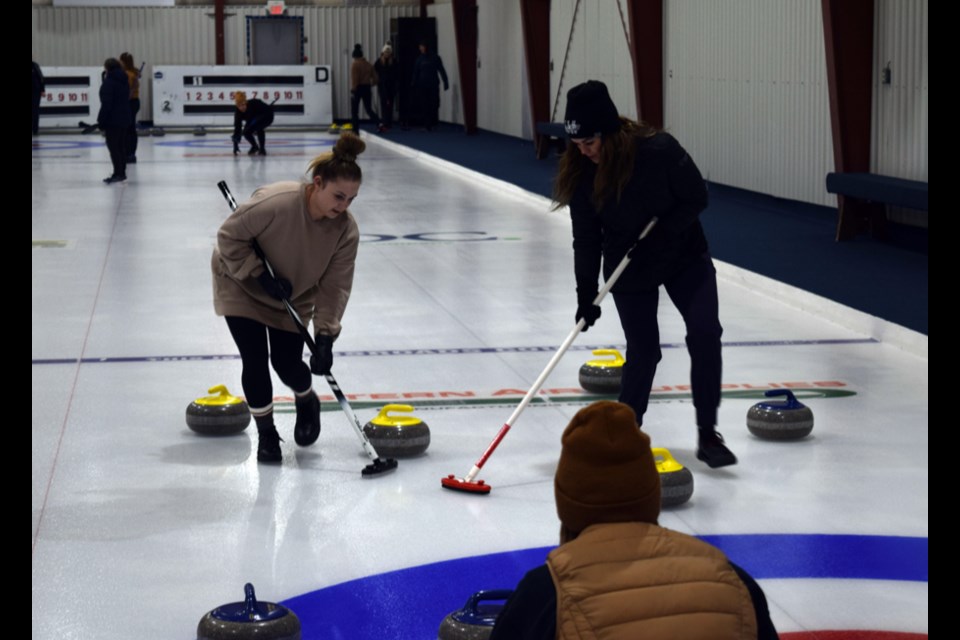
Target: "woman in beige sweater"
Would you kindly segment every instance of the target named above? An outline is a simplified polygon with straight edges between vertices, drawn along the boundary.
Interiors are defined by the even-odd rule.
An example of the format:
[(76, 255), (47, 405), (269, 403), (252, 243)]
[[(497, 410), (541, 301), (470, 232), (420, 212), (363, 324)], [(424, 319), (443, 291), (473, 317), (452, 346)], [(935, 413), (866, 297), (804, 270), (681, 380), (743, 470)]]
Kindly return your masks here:
[[(332, 150), (313, 159), (308, 170), (312, 180), (280, 182), (258, 188), (220, 227), (212, 259), (214, 306), (217, 314), (224, 317), (242, 357), (242, 388), (258, 429), (258, 462), (281, 462), (280, 438), (273, 421), (273, 393), (269, 365), (294, 393), (297, 417), (293, 435), (298, 445), (307, 446), (315, 442), (320, 432), (320, 402), (312, 387), (312, 374), (328, 374), (332, 364), (332, 344), (341, 331), (341, 320), (351, 292), (359, 238), (358, 227), (348, 208), (358, 193), (363, 175), (355, 159), (366, 147), (358, 136), (345, 132)], [(312, 321), (318, 356), (311, 356), (309, 368), (303, 361), (304, 341), (281, 301), (287, 297), (306, 326)], [(252, 247), (255, 240), (271, 263), (276, 277), (272, 277)]]

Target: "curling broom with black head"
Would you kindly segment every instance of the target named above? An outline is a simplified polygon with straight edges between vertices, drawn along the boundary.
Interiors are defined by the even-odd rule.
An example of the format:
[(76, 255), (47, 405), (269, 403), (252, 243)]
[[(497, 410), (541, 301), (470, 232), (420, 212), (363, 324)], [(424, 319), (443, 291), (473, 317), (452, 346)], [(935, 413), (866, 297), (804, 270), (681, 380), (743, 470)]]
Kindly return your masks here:
[[(364, 451), (372, 462), (361, 471), (363, 477), (370, 477), (380, 475), (395, 470), (398, 465), (397, 460), (390, 458), (380, 458), (376, 451), (364, 433), (360, 424), (338, 384), (331, 372), (326, 372), (324, 376), (344, 412), (348, 417), (361, 442)], [(311, 353), (316, 357), (318, 356), (315, 342), (294, 308), (287, 298), (283, 298), (282, 303), (297, 327)], [(276, 277), (275, 271), (257, 242), (253, 240), (252, 247), (265, 266), (271, 277)], [(237, 204), (225, 181), (220, 181), (218, 185), (233, 212), (237, 209)]]
[[(586, 321), (582, 317), (554, 355), (485, 451), (466, 476), (459, 478), (451, 474), (441, 480), (441, 486), (448, 489), (476, 494), (488, 494), (492, 487), (483, 480), (474, 480), (481, 469), (506, 435), (516, 420), (542, 386), (548, 376), (582, 330)], [(607, 280), (593, 301), (593, 305), (599, 305), (630, 262), (632, 253), (652, 229), (658, 220), (655, 216), (647, 224), (636, 241)]]

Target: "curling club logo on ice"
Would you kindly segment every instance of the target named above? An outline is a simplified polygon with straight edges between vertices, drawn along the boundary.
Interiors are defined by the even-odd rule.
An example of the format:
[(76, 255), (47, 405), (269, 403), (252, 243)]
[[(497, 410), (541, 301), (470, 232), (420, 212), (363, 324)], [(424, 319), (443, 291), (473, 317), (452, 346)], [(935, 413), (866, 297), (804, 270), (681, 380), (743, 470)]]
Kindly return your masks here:
[(568, 135), (574, 135), (578, 133), (580, 129), (580, 124), (574, 120), (565, 122), (565, 130)]

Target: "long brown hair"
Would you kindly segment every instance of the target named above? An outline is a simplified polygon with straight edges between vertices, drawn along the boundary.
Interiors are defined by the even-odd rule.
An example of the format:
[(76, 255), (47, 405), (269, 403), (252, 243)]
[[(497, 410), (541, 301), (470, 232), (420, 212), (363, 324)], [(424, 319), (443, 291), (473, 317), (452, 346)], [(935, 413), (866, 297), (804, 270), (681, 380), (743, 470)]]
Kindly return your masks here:
[(133, 56), (128, 52), (124, 52), (118, 57), (124, 69), (130, 71), (135, 71), (137, 70), (135, 66)]
[[(620, 116), (621, 128), (614, 133), (603, 136), (600, 152), (600, 157), (593, 186), (593, 203), (598, 212), (611, 196), (615, 195), (617, 203), (633, 172), (635, 151), (635, 138), (649, 138), (657, 133), (658, 129), (642, 121), (636, 121)], [(582, 154), (573, 142), (568, 141), (565, 153), (561, 158), (553, 189), (554, 211), (569, 204), (580, 181), (581, 174), (591, 161)]]
[(313, 178), (319, 176), (324, 183), (343, 179), (362, 183), (362, 172), (356, 161), (357, 156), (365, 150), (365, 142), (355, 134), (347, 132), (342, 132), (333, 150), (315, 157), (307, 168)]

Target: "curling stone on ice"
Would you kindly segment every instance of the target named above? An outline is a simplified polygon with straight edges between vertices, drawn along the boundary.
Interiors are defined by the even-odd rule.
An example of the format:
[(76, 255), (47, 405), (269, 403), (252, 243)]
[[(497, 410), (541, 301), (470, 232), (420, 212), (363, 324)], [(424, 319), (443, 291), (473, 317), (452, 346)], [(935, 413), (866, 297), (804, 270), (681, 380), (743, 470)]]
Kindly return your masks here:
[(589, 361), (582, 365), (579, 371), (579, 382), (582, 388), (593, 393), (610, 394), (619, 394), (621, 385), (622, 370), (625, 360), (618, 350), (612, 349), (598, 349), (591, 352), (596, 356), (612, 356), (612, 359), (597, 359)]
[(676, 461), (667, 449), (661, 448), (653, 448), (652, 450), (661, 483), (661, 507), (676, 506), (687, 502), (693, 494), (694, 486), (694, 479), (691, 471)]
[(791, 391), (787, 389), (774, 389), (764, 392), (766, 397), (786, 396), (786, 401), (762, 401), (752, 406), (748, 411), (746, 420), (749, 431), (756, 436), (764, 439), (779, 440), (793, 440), (805, 437), (812, 431), (814, 422), (813, 414), (810, 408), (799, 402)]
[(411, 405), (389, 404), (380, 409), (379, 415), (363, 426), (363, 431), (380, 457), (396, 457), (413, 456), (423, 453), (428, 448), (430, 441), (430, 430), (426, 423), (412, 415), (408, 416), (389, 415), (390, 411), (411, 413), (414, 409)]
[(192, 402), (186, 409), (186, 421), (189, 428), (198, 433), (206, 435), (229, 435), (241, 432), (248, 426), (251, 420), (251, 416), (248, 405), (243, 399), (231, 395), (225, 385), (217, 385), (208, 390), (211, 395), (199, 398)]
[(288, 608), (276, 603), (257, 601), (252, 584), (247, 583), (244, 588), (246, 600), (222, 605), (208, 612), (199, 622), (197, 632), (197, 640), (301, 640), (301, 625), (297, 616)]
[(512, 590), (486, 590), (477, 592), (469, 598), (463, 608), (452, 612), (441, 622), (438, 633), (438, 640), (487, 640), (491, 634), (498, 615), (502, 609), (507, 598), (512, 594)]

